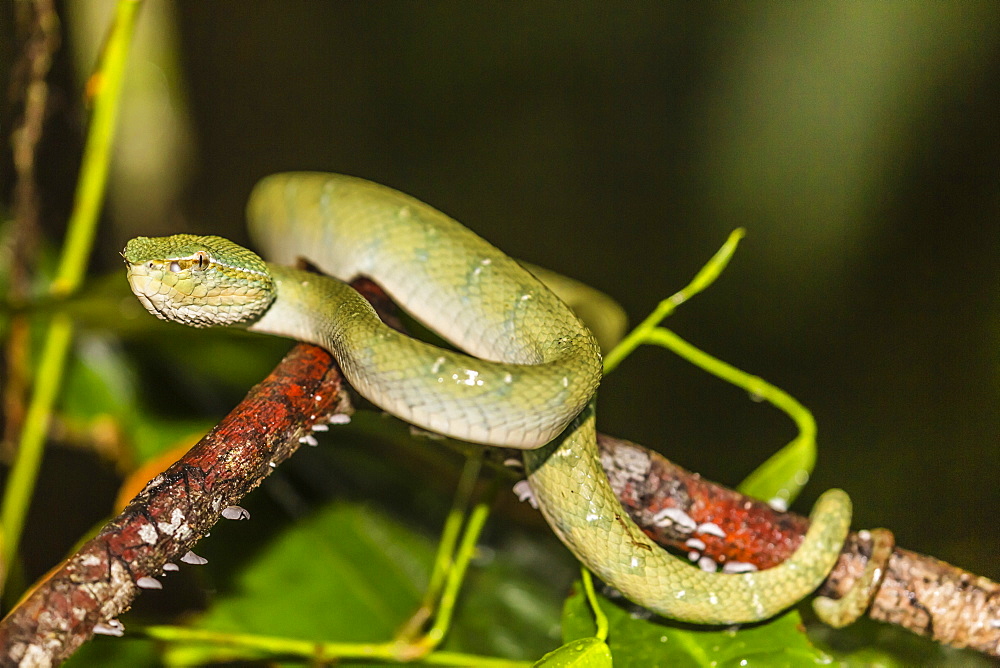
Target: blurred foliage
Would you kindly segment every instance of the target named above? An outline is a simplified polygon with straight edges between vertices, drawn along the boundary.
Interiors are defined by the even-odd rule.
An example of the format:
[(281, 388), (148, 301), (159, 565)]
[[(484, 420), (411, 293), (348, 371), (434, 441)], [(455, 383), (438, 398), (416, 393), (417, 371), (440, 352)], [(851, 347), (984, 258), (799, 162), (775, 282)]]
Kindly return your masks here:
[[(843, 486), (855, 500), (859, 526), (889, 526), (902, 544), (997, 579), (997, 523), (983, 523), (980, 509), (997, 506), (998, 433), (1000, 176), (1000, 4), (987, 0), (962, 2), (689, 4), (685, 3), (323, 3), (149, 2), (139, 25), (156, 44), (137, 47), (107, 217), (87, 287), (66, 304), (40, 304), (28, 311), (37, 329), (55, 309), (70, 312), (79, 330), (21, 555), (26, 581), (43, 572), (110, 510), (114, 479), (219, 418), (273, 363), (287, 344), (249, 336), (181, 330), (148, 318), (127, 292), (117, 253), (129, 236), (180, 231), (212, 232), (243, 239), (241, 207), (253, 181), (281, 169), (322, 169), (357, 174), (406, 190), (456, 216), (503, 249), (601, 287), (639, 318), (694, 271), (731, 228), (745, 226), (749, 234), (723, 279), (670, 324), (707, 351), (785, 386), (814, 412), (820, 429), (820, 460), (802, 508), (824, 487)], [(434, 536), (447, 505), (455, 463), (436, 453), (424, 458), (393, 445), (405, 438), (372, 439), (384, 421), (371, 417), (291, 459), (250, 501), (252, 524), (220, 527), (198, 550), (211, 558), (205, 567), (184, 567), (164, 592), (146, 593), (125, 623), (180, 620), (326, 639), (368, 631), (382, 640), (418, 594)], [(639, 350), (606, 382), (601, 395), (601, 429), (654, 447), (704, 475), (734, 483), (793, 435), (784, 418), (655, 350)], [(573, 571), (566, 552), (541, 529), (526, 534), (508, 527), (526, 518), (507, 507), (490, 530), (484, 560), (472, 574), (449, 647), (530, 659), (559, 644), (558, 606)], [(976, 657), (942, 650), (872, 623), (823, 634), (819, 651), (797, 632), (795, 613), (738, 634), (663, 626), (610, 607), (613, 649), (620, 664), (661, 655), (680, 665), (706, 665), (708, 652), (765, 665), (803, 665), (828, 652), (849, 664), (971, 664)], [(73, 3), (51, 80), (53, 95), (39, 162), (45, 257), (53, 257), (64, 229), (86, 113), (82, 90), (108, 19), (83, 12), (101, 3)], [(152, 642), (97, 639), (75, 658), (76, 665), (141, 665), (156, 660)], [(590, 633), (577, 596), (563, 611), (563, 639)], [(0, 70), (9, 78), (15, 59), (13, 39), (0, 39)], [(0, 9), (0, 35), (14, 35), (10, 2)], [(14, 177), (6, 155), (0, 173), (7, 196)], [(0, 127), (7, 137), (17, 115), (5, 108)], [(0, 245), (0, 270), (11, 264), (7, 243)], [(367, 592), (352, 599), (337, 583)]]

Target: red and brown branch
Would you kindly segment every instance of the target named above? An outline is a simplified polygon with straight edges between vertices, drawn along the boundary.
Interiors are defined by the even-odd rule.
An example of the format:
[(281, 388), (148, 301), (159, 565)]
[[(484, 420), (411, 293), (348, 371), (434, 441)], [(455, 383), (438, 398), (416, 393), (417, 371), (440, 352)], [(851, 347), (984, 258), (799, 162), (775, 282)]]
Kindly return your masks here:
[[(738, 560), (764, 569), (783, 561), (799, 546), (810, 522), (799, 514), (777, 511), (769, 505), (712, 482), (679, 467), (656, 452), (621, 439), (599, 435), (602, 463), (622, 504), (637, 523), (659, 544), (691, 552), (691, 533), (684, 526), (715, 524), (722, 535), (698, 531), (697, 538), (701, 543), (695, 551), (719, 564)], [(875, 620), (892, 623), (943, 644), (974, 649), (992, 656), (1000, 656), (1000, 584), (934, 558), (896, 547), (888, 561), (887, 568), (867, 614)], [(848, 537), (835, 567), (818, 593), (836, 598), (844, 595), (866, 567), (873, 548), (868, 532), (859, 530)], [(690, 518), (688, 525), (662, 519), (680, 515)]]
[(297, 449), (299, 440), (316, 421), (340, 410), (343, 396), (341, 377), (328, 353), (319, 348), (300, 344), (217, 426), (176, 463), (152, 480), (124, 511), (35, 588), (0, 623), (0, 666), (51, 666), (67, 658), (94, 633), (95, 627), (115, 628), (108, 623), (127, 610), (142, 588), (155, 588), (166, 564), (181, 560), (218, 520), (225, 509), (232, 508), (276, 467)]

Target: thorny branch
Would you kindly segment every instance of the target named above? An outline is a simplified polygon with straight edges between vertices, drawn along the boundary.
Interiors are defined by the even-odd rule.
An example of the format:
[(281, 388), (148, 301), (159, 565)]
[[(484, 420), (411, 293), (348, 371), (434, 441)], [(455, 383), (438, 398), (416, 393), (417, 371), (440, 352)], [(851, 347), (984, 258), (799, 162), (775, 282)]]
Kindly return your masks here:
[(222, 516), (240, 520), (242, 512), (236, 505), (242, 497), (260, 484), (276, 465), (291, 456), (314, 423), (344, 409), (341, 379), (328, 353), (318, 348), (300, 344), (217, 426), (176, 463), (152, 480), (124, 511), (53, 572), (0, 622), (0, 666), (52, 666), (66, 659), (96, 631), (114, 634), (121, 629), (115, 618), (127, 610), (141, 588), (161, 588), (157, 578), (175, 562), (199, 563), (199, 558), (190, 550)]
[[(341, 376), (328, 352), (301, 343), (225, 418), (180, 460), (150, 482), (122, 513), (35, 588), (0, 624), (0, 666), (49, 666), (66, 659), (95, 632), (121, 634), (117, 616), (128, 610), (141, 588), (159, 588), (158, 575), (175, 567), (173, 562), (199, 563), (191, 549), (221, 517), (237, 517), (241, 511), (235, 504), (306, 440), (313, 426), (349, 409)], [(764, 568), (779, 562), (795, 550), (808, 526), (806, 517), (779, 511), (675, 466), (657, 453), (630, 442), (601, 435), (602, 462), (624, 507), (656, 541), (720, 563), (736, 561)], [(896, 548), (868, 613), (872, 618), (898, 625), (944, 643), (1000, 657), (1000, 585), (930, 557)], [(866, 565), (871, 547), (864, 531), (850, 535), (838, 563), (820, 592), (833, 597), (844, 593)], [(355, 285), (371, 296), (370, 284)]]

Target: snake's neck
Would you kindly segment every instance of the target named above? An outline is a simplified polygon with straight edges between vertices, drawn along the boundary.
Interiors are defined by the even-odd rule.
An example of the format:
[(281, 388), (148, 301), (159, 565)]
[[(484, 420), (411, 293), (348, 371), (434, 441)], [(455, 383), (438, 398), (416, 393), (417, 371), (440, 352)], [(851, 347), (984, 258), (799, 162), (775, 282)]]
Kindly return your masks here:
[(387, 412), (424, 429), (465, 441), (520, 448), (536, 448), (554, 439), (591, 399), (599, 377), (571, 354), (535, 365), (518, 365), (473, 358), (461, 352), (443, 349), (404, 335), (383, 324), (367, 301), (347, 285), (335, 279), (281, 266), (270, 265), (276, 298), (268, 309), (248, 330), (309, 342), (325, 348), (335, 356), (346, 379), (357, 392)]
[(341, 281), (325, 276), (279, 265), (267, 264), (274, 283), (275, 299), (261, 317), (246, 328), (250, 331), (275, 335), (315, 344), (337, 354), (342, 344), (344, 327), (340, 323), (348, 323), (353, 327), (374, 330), (384, 326), (371, 306), (355, 291)]

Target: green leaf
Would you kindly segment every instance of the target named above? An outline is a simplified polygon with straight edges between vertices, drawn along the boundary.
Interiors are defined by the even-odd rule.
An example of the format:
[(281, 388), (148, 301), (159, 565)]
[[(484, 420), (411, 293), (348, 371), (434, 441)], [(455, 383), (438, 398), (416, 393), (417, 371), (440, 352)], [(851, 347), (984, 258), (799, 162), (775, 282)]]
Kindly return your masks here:
[[(231, 578), (224, 575), (204, 586), (225, 589), (191, 625), (196, 628), (235, 633), (345, 643), (381, 643), (390, 641), (396, 631), (419, 607), (434, 553), (436, 539), (417, 532), (371, 507), (343, 502), (332, 504), (289, 528), (249, 556), (245, 566)], [(442, 649), (530, 660), (554, 645), (553, 622), (558, 617), (559, 599), (552, 585), (539, 574), (536, 560), (545, 557), (536, 550), (504, 549), (499, 558), (491, 558), (487, 567), (474, 568), (464, 585), (455, 621)], [(207, 645), (168, 645), (165, 660), (172, 665), (201, 665), (205, 663), (263, 657), (259, 652)], [(209, 557), (209, 564), (198, 571), (212, 578), (211, 569), (223, 567), (228, 557), (215, 558), (212, 550), (232, 550), (233, 532), (253, 531), (254, 525), (243, 523), (217, 527), (211, 544), (195, 550)]]
[[(229, 632), (340, 642), (380, 642), (389, 640), (396, 629), (418, 608), (433, 554), (433, 542), (412, 533), (368, 507), (336, 503), (291, 528), (266, 546), (235, 579), (232, 591), (219, 598), (195, 623), (194, 627)], [(166, 653), (169, 664), (196, 665), (236, 656), (228, 650), (204, 646), (171, 646)]]
[[(609, 620), (609, 643), (616, 668), (659, 666), (685, 667), (715, 666), (793, 666), (828, 665), (830, 657), (813, 646), (805, 634), (798, 613), (793, 611), (765, 624), (745, 627), (738, 630), (713, 627), (693, 628), (635, 615), (599, 596), (600, 603)], [(570, 597), (564, 606), (563, 623), (564, 641), (592, 636), (594, 632), (592, 616), (584, 596), (580, 592)]]
[(610, 668), (612, 664), (612, 657), (608, 645), (597, 637), (590, 637), (572, 641), (547, 654), (534, 664), (538, 668)]
[(811, 435), (800, 435), (762, 463), (738, 486), (738, 490), (744, 494), (768, 502), (780, 501), (787, 507), (797, 496), (807, 482), (814, 467), (816, 459), (816, 444)]
[(525, 540), (515, 539), (498, 548), (496, 556), (477, 568), (474, 563), (464, 585), (453, 626), (446, 639), (443, 649), (532, 661), (559, 642), (558, 620), (567, 581), (561, 569), (553, 576), (550, 553)]

